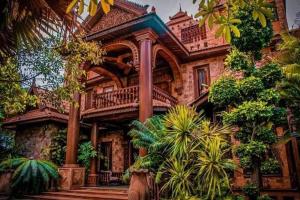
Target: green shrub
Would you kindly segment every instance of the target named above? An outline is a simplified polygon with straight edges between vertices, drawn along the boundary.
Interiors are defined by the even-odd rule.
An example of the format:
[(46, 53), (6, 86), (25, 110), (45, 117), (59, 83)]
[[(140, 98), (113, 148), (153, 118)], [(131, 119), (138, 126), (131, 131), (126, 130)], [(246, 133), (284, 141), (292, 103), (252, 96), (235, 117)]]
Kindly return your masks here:
[(270, 19), (267, 19), (267, 26), (263, 28), (261, 24), (258, 20), (254, 20), (252, 16), (252, 8), (248, 6), (244, 6), (246, 8), (238, 10), (234, 15), (236, 16), (234, 18), (240, 19), (241, 23), (237, 25), (237, 26), (240, 31), (240, 37), (236, 37), (234, 34), (232, 40), (232, 45), (233, 45), (239, 50), (243, 52), (250, 52), (255, 53), (255, 59), (259, 59), (261, 55), (260, 51), (269, 44), (273, 36), (272, 24)]
[(66, 129), (62, 129), (64, 130), (59, 130), (57, 134), (53, 137), (50, 147), (50, 157), (51, 161), (55, 163), (56, 165), (61, 166), (64, 164), (65, 160), (66, 150), (67, 136)]
[(230, 112), (225, 112), (223, 115), (223, 121), (228, 124), (243, 124), (247, 122), (253, 122), (251, 121), (259, 122), (270, 119), (273, 115), (273, 108), (272, 106), (268, 106), (265, 102), (259, 101), (247, 101), (245, 102), (244, 102), (236, 108), (235, 108)]
[(264, 90), (258, 94), (258, 100), (266, 102), (269, 104), (275, 104), (275, 105), (279, 103), (280, 99), (280, 95), (278, 91), (274, 89), (267, 89), (265, 90)]
[(249, 56), (242, 52), (241, 52), (234, 48), (235, 49), (231, 50), (230, 54), (228, 54), (225, 60), (225, 66), (230, 67), (228, 68), (234, 71), (241, 71), (245, 72), (245, 75), (247, 75), (254, 71), (254, 67)]
[(257, 187), (258, 186), (252, 183), (248, 183), (242, 188), (244, 189), (242, 189), (246, 196), (247, 196), (251, 199), (256, 199), (259, 195), (259, 188)]
[(233, 77), (226, 77), (224, 76), (218, 80), (211, 86), (209, 94), (209, 102), (210, 102), (220, 107), (226, 106), (226, 105), (230, 104), (234, 104), (240, 96), (240, 94), (236, 81)]
[(256, 97), (258, 93), (262, 92), (264, 88), (263, 84), (261, 80), (261, 79), (252, 76), (250, 77), (245, 78), (238, 82), (238, 86), (241, 94), (242, 94), (244, 99), (249, 100), (250, 100)]
[(265, 195), (258, 197), (257, 200), (274, 200), (272, 198), (267, 195)]
[(270, 88), (275, 87), (276, 83), (277, 82), (281, 80), (282, 80), (283, 76), (281, 68), (280, 69), (279, 65), (272, 63), (270, 63), (263, 66), (257, 70), (255, 72), (253, 75), (261, 79), (265, 87), (266, 88)]
[(41, 192), (46, 190), (46, 187), (50, 180), (57, 180), (59, 177), (57, 166), (51, 162), (44, 160), (39, 160), (23, 158), (13, 158), (15, 159), (10, 159), (3, 161), (0, 165), (0, 169), (13, 169), (15, 170), (12, 177), (12, 182), (11, 186), (14, 192), (28, 193), (32, 193), (37, 194)]
[(256, 141), (251, 141), (251, 142), (243, 144), (240, 144), (237, 148), (236, 152), (239, 157), (244, 158), (242, 157), (258, 158), (262, 158), (266, 152), (267, 148), (267, 145), (262, 142)]
[(93, 146), (92, 145), (91, 141), (87, 142), (85, 142), (79, 145), (78, 154), (78, 162), (86, 168), (86, 170), (89, 170), (90, 166), (90, 160), (93, 158), (97, 157), (97, 152)]
[(262, 162), (261, 167), (260, 166), (261, 173), (266, 174), (279, 174), (281, 169), (279, 161), (273, 158), (270, 158)]

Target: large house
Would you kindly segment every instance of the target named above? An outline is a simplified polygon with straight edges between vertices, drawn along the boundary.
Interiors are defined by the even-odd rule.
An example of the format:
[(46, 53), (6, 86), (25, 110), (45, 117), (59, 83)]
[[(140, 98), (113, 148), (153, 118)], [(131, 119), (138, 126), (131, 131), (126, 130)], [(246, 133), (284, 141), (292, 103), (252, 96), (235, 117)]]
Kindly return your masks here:
[[(102, 156), (91, 161), (90, 175), (85, 183), (90, 186), (95, 186), (113, 179), (120, 178), (125, 170), (134, 162), (135, 154), (145, 155), (146, 151), (142, 149), (138, 150), (133, 148), (128, 135), (130, 121), (138, 119), (144, 121), (153, 115), (164, 113), (171, 107), (177, 104), (193, 105), (199, 110), (204, 109), (214, 121), (216, 117), (213, 108), (207, 103), (208, 86), (224, 72), (224, 60), (230, 48), (223, 38), (215, 38), (215, 27), (211, 31), (206, 24), (199, 28), (197, 20), (181, 9), (165, 23), (157, 15), (154, 9), (125, 0), (115, 0), (115, 4), (106, 16), (100, 8), (95, 16), (89, 17), (83, 22), (85, 27), (88, 31), (85, 37), (86, 41), (101, 41), (107, 53), (101, 65), (88, 65), (84, 67), (87, 72), (86, 91), (83, 95), (75, 94), (73, 99), (79, 102), (80, 107), (70, 106), (65, 114), (60, 113), (50, 105), (40, 105), (36, 108), (32, 108), (25, 113), (5, 120), (4, 125), (8, 128), (15, 129), (17, 142), (24, 143), (27, 155), (38, 157), (41, 153), (41, 149), (51, 143), (51, 134), (60, 128), (67, 127), (67, 149), (65, 165), (60, 170), (62, 177), (62, 187), (68, 189), (85, 184), (84, 175), (84, 170), (77, 165), (76, 158), (77, 147), (79, 138), (79, 130), (90, 138), (94, 146)], [(287, 144), (278, 146), (278, 156), (281, 161), (281, 174), (263, 175), (263, 181), (264, 191), (279, 200), (299, 200), (300, 177), (299, 142), (294, 138)], [(279, 33), (287, 28), (284, 0), (273, 0), (276, 10), (276, 17), (273, 22), (274, 38), (269, 47), (264, 50), (264, 59), (268, 60), (276, 51), (275, 45), (280, 41)], [(239, 190), (249, 177), (239, 168), (234, 174), (234, 189)], [(38, 95), (39, 89), (33, 86), (32, 92)], [(282, 128), (278, 128), (278, 133), (281, 137), (283, 133)], [(223, 8), (221, 4), (217, 9), (221, 12)]]

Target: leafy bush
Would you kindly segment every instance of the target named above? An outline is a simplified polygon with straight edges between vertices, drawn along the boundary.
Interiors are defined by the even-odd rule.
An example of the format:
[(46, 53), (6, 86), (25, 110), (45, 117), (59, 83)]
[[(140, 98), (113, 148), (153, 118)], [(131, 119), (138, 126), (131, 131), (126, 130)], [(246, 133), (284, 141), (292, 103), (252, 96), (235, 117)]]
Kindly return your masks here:
[(238, 82), (238, 86), (241, 94), (243, 95), (244, 99), (246, 99), (250, 100), (256, 97), (257, 94), (263, 91), (264, 87), (262, 82), (261, 79), (251, 76), (246, 78), (245, 78)]
[(56, 165), (51, 162), (44, 160), (39, 160), (23, 158), (13, 158), (15, 159), (10, 159), (3, 161), (0, 165), (0, 170), (9, 169), (13, 169), (15, 170), (12, 177), (12, 184), (11, 186), (14, 192), (31, 193), (37, 194), (41, 192), (46, 190), (46, 187), (50, 180), (58, 180), (59, 176)]
[(266, 105), (266, 103), (261, 101), (247, 101), (245, 102), (244, 102), (236, 108), (235, 108), (230, 112), (225, 112), (223, 115), (223, 121), (228, 124), (242, 124), (250, 121), (254, 121), (258, 122), (270, 119), (272, 117), (273, 113), (273, 107), (271, 106)]
[(243, 71), (247, 75), (249, 74), (255, 69), (251, 61), (249, 56), (244, 53), (239, 51), (235, 48), (232, 50), (231, 50), (230, 54), (228, 54), (225, 60), (225, 66), (229, 67), (231, 70), (236, 71)]
[(277, 105), (278, 104), (280, 99), (280, 95), (278, 91), (274, 89), (270, 88), (272, 89), (268, 89), (264, 90), (258, 94), (258, 100), (266, 102), (269, 104), (273, 104)]
[(239, 99), (240, 95), (240, 94), (236, 81), (233, 77), (224, 77), (226, 76), (222, 77), (214, 83), (212, 85), (210, 89), (209, 96), (209, 102), (210, 102), (220, 107), (222, 107), (228, 105), (233, 104)]
[(266, 89), (267, 88), (271, 88), (275, 86), (276, 82), (280, 81), (283, 77), (282, 71), (278, 65), (274, 63), (269, 63), (258, 69), (257, 69), (253, 75), (261, 79)]
[(239, 157), (242, 157), (240, 158), (247, 156), (245, 157), (256, 158), (262, 158), (266, 152), (267, 148), (267, 145), (262, 142), (254, 141), (250, 141), (250, 142), (245, 144), (241, 144), (241, 145), (237, 147), (236, 152)]
[(237, 37), (233, 35), (232, 41), (232, 45), (234, 45), (239, 51), (255, 53), (255, 56), (257, 59), (260, 58), (260, 53), (261, 49), (267, 46), (271, 40), (273, 36), (272, 24), (270, 19), (266, 18), (266, 27), (262, 27), (261, 23), (257, 20), (253, 19), (252, 14), (252, 8), (249, 6), (245, 6), (244, 9), (239, 9), (234, 15), (235, 18), (241, 19), (241, 24), (240, 22), (237, 26), (240, 31), (240, 37)]
[(51, 161), (58, 165), (58, 166), (62, 166), (64, 164), (65, 160), (66, 150), (67, 136), (66, 129), (62, 129), (64, 130), (59, 130), (57, 134), (53, 137), (50, 147), (50, 157)]
[(97, 157), (97, 152), (93, 146), (92, 145), (91, 141), (87, 142), (85, 142), (79, 145), (78, 154), (78, 162), (83, 165), (86, 169), (87, 170), (89, 170), (90, 166), (90, 160), (93, 158)]
[(265, 195), (258, 197), (257, 200), (274, 200), (272, 198), (267, 195)]
[(256, 199), (259, 195), (259, 188), (257, 187), (258, 186), (252, 183), (248, 183), (242, 188), (244, 189), (242, 189), (246, 196), (247, 196), (251, 199)]
[(262, 162), (260, 169), (263, 174), (279, 174), (281, 169), (279, 161), (273, 158), (270, 158)]

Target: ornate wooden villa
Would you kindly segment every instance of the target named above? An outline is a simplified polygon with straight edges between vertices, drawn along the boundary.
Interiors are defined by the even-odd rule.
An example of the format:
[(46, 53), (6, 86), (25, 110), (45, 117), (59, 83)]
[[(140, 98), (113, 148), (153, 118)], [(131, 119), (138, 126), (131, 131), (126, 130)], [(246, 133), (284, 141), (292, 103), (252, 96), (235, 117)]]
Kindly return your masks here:
[[(171, 107), (177, 104), (193, 105), (199, 110), (204, 109), (213, 121), (216, 117), (214, 111), (207, 101), (209, 85), (224, 72), (224, 60), (230, 47), (223, 38), (215, 38), (215, 27), (211, 31), (206, 24), (200, 28), (196, 20), (181, 9), (165, 23), (157, 15), (154, 9), (125, 0), (115, 0), (115, 4), (106, 16), (100, 8), (95, 16), (89, 17), (83, 22), (85, 27), (88, 31), (84, 38), (88, 41), (101, 41), (106, 51), (104, 62), (100, 65), (89, 65), (85, 68), (87, 72), (86, 93), (82, 95), (76, 94), (73, 98), (79, 103), (80, 107), (70, 106), (66, 113), (62, 114), (50, 106), (45, 105), (34, 108), (22, 115), (7, 119), (3, 124), (7, 127), (16, 130), (17, 141), (23, 141), (28, 147), (27, 154), (38, 157), (43, 146), (49, 145), (52, 131), (67, 126), (67, 149), (65, 165), (59, 170), (62, 177), (62, 188), (67, 189), (85, 185), (89, 186), (108, 185), (113, 182), (119, 181), (124, 171), (130, 167), (136, 155), (144, 155), (148, 153), (143, 149), (138, 150), (133, 148), (128, 135), (130, 121), (138, 119), (144, 121), (153, 115), (164, 113)], [(263, 182), (264, 190), (278, 200), (299, 200), (300, 176), (299, 141), (294, 139), (287, 144), (278, 146), (278, 156), (281, 161), (281, 174), (263, 176)], [(85, 180), (85, 171), (77, 165), (77, 147), (80, 136), (79, 132), (89, 137), (95, 147), (102, 156), (92, 160), (89, 178)], [(275, 46), (280, 39), (278, 34), (287, 28), (284, 0), (275, 0), (277, 15), (273, 23), (275, 35), (270, 47), (264, 50), (264, 60), (270, 59), (276, 53)], [(234, 175), (234, 188), (238, 191), (248, 178), (239, 168)], [(147, 184), (143, 178), (143, 172), (138, 173), (139, 178), (132, 181), (130, 191), (138, 184), (142, 183)], [(283, 130), (278, 129), (278, 133), (282, 134)], [(222, 5), (218, 9), (222, 12)], [(33, 91), (38, 93), (38, 89)]]

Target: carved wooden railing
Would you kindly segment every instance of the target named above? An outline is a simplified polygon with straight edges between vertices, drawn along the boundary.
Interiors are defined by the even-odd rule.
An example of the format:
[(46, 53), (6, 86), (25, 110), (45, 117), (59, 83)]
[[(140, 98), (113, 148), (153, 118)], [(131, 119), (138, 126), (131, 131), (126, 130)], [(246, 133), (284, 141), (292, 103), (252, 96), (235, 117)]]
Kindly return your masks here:
[(103, 171), (99, 173), (99, 183), (101, 184), (108, 185), (112, 183), (116, 184), (120, 184), (121, 186), (122, 182), (122, 178), (124, 174), (124, 172), (115, 172), (107, 171)]
[(172, 106), (175, 106), (177, 103), (177, 99), (173, 97), (163, 90), (158, 87), (154, 86), (153, 91), (153, 99), (169, 104)]
[[(92, 98), (92, 108), (99, 109), (109, 108), (113, 107), (117, 107), (123, 105), (134, 103), (138, 103), (139, 101), (139, 86), (132, 86), (130, 87), (123, 88), (110, 92), (102, 93), (98, 94), (94, 94)], [(153, 92), (153, 99), (166, 104), (172, 106), (176, 105), (177, 101), (176, 98), (173, 97), (163, 90), (155, 86), (154, 85)], [(88, 109), (87, 107), (86, 110)]]
[(110, 92), (103, 93), (94, 95), (94, 108), (98, 109), (110, 107), (114, 107), (131, 103), (137, 103), (138, 101), (139, 92), (138, 91), (138, 86), (131, 86), (133, 87), (129, 87), (123, 88)]

